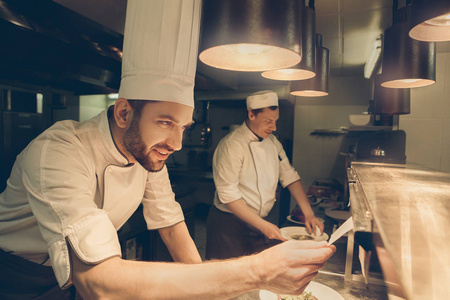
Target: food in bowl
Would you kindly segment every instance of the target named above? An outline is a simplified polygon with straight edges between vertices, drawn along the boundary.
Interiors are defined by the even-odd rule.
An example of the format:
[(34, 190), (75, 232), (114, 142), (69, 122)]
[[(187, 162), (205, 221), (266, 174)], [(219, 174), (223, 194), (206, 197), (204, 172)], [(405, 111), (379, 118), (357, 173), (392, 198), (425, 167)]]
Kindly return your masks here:
[(306, 291), (301, 294), (302, 295), (297, 296), (289, 295), (278, 295), (278, 300), (320, 300), (314, 296), (313, 296), (311, 292), (306, 292)]
[(310, 236), (311, 235), (297, 234), (293, 234), (289, 237), (295, 240), (314, 240), (314, 237)]

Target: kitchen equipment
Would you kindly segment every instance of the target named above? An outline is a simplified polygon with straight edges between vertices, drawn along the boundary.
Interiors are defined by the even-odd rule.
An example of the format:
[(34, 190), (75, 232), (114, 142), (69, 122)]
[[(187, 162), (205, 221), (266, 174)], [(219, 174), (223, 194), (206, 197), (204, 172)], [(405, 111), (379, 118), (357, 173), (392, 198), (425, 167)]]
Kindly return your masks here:
[(368, 132), (362, 135), (357, 139), (356, 160), (361, 161), (387, 163), (406, 164), (406, 157), (405, 153), (406, 149), (406, 134), (403, 130), (387, 131), (380, 131)]
[[(450, 227), (449, 209), (450, 199), (450, 173), (438, 171), (416, 164), (394, 165), (375, 164), (363, 162), (352, 162), (349, 172), (349, 181), (350, 199), (354, 224), (354, 238), (366, 251), (370, 251), (376, 255), (383, 272), (383, 283), (388, 289), (389, 299), (447, 299), (450, 294), (450, 274), (448, 267), (450, 259), (450, 232), (446, 229)], [(376, 278), (369, 276), (369, 282)]]
[(374, 100), (373, 113), (376, 114), (397, 115), (410, 113), (410, 89), (408, 88), (401, 89), (393, 88), (386, 88), (381, 85), (381, 74), (375, 75)]
[(372, 149), (371, 151), (371, 155), (374, 156), (385, 156), (385, 152), (382, 148), (381, 150), (380, 147), (375, 148), (377, 149)]
[(183, 143), (184, 147), (209, 148), (211, 145), (212, 139), (211, 141), (212, 132), (209, 119), (210, 105), (210, 101), (204, 101), (203, 104), (202, 109), (196, 112), (201, 116), (194, 116), (194, 122), (188, 130), (186, 131)]

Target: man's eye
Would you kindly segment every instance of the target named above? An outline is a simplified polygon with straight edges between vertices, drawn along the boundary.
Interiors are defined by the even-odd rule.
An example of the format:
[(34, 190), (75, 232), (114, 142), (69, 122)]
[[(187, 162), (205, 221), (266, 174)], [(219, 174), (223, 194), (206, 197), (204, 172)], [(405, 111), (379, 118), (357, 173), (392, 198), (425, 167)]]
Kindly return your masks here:
[(158, 121), (159, 126), (164, 127), (162, 128), (166, 128), (170, 126), (171, 126), (172, 122), (170, 121)]

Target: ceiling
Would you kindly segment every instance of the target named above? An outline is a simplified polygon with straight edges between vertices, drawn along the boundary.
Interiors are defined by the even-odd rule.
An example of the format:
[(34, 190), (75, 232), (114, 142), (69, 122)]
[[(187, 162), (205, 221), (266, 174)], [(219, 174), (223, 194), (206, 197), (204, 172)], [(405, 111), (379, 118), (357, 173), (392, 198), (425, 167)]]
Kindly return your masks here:
[[(331, 76), (363, 76), (364, 66), (375, 41), (392, 23), (392, 16), (393, 0), (314, 0), (316, 16), (316, 32), (322, 34), (323, 40), (323, 46), (330, 50), (330, 58)], [(122, 34), (125, 22), (126, 0), (98, 0), (94, 1), (86, 0), (52, 0), (107, 27)], [(225, 87), (237, 90), (243, 85), (253, 85), (281, 84), (277, 82), (263, 78), (258, 74), (236, 74), (239, 72), (216, 70), (199, 63), (198, 68), (201, 74), (197, 80), (196, 86), (202, 86), (206, 90), (215, 90)], [(438, 51), (450, 51), (450, 42), (437, 44)], [(406, 0), (398, 0), (399, 7), (405, 6)], [(309, 1), (305, 0), (307, 6)]]
[[(362, 74), (362, 70), (371, 48), (375, 40), (392, 22), (392, 0), (315, 0), (316, 22), (316, 32), (323, 35), (323, 46), (330, 49), (330, 64), (333, 74), (354, 75)], [(125, 22), (126, 0), (98, 0), (94, 1), (82, 0), (75, 1), (71, 0), (54, 0), (54, 1), (122, 34)]]

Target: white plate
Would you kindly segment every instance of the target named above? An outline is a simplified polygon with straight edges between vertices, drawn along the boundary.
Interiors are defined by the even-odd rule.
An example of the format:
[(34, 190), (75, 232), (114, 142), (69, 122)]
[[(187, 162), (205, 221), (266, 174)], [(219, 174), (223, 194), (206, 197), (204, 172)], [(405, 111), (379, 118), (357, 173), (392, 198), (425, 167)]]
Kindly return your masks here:
[(327, 210), (329, 211), (325, 211), (325, 215), (339, 221), (344, 221), (351, 217), (351, 213), (350, 211), (336, 210)]
[[(300, 221), (295, 220), (292, 215), (288, 215), (287, 218), (288, 221), (298, 224), (303, 225), (305, 225), (305, 223)], [(325, 222), (325, 220), (319, 217), (316, 218), (323, 223)]]
[[(311, 281), (304, 291), (309, 292), (311, 292), (313, 296), (320, 300), (344, 300), (344, 298), (336, 291), (325, 285), (312, 281)], [(277, 300), (278, 298), (277, 294), (271, 292), (266, 290), (260, 290), (259, 296), (261, 300)]]
[(307, 232), (305, 227), (295, 226), (292, 226), (288, 227), (284, 227), (280, 229), (283, 237), (289, 240), (293, 240), (292, 235), (297, 234), (307, 235), (313, 237), (315, 241), (321, 241), (328, 240), (328, 236), (325, 232), (320, 236), (311, 235)]

